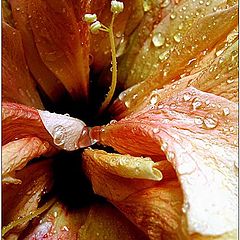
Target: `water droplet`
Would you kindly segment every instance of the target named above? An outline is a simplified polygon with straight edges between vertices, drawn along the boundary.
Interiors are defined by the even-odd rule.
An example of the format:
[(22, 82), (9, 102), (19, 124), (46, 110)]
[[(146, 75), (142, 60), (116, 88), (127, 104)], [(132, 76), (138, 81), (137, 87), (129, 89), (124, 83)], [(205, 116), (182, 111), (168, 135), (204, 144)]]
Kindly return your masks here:
[(153, 130), (153, 134), (154, 132), (155, 134), (160, 132), (159, 128), (153, 128), (152, 132)]
[(110, 124), (113, 124), (117, 122), (117, 120), (114, 120), (114, 119), (110, 121)]
[(151, 96), (150, 103), (151, 105), (155, 105), (160, 99), (159, 100), (159, 95), (158, 94), (154, 94)]
[(219, 64), (221, 64), (226, 60), (222, 57), (220, 57), (218, 61)]
[(202, 0), (200, 0), (199, 3), (201, 5), (203, 5), (204, 1)]
[(163, 8), (167, 7), (170, 3), (170, 0), (163, 0), (161, 4), (162, 9)]
[(230, 114), (230, 110), (227, 106), (226, 108), (223, 108), (223, 115), (226, 116)]
[(70, 114), (66, 113), (65, 112), (64, 116), (70, 117)]
[(234, 81), (234, 79), (228, 79), (227, 82), (229, 84), (233, 83)]
[(185, 202), (183, 205), (182, 210), (183, 213), (187, 213), (188, 209), (189, 211), (190, 206), (189, 202)]
[(165, 38), (162, 33), (158, 32), (159, 33), (154, 33), (153, 38), (152, 36), (152, 41), (155, 47), (159, 47), (163, 45), (165, 41)]
[(184, 23), (180, 23), (178, 27), (179, 30), (182, 30), (184, 25), (182, 24)]
[(147, 0), (143, 0), (143, 8), (144, 12), (146, 12), (150, 10), (151, 8), (151, 1)]
[(179, 43), (181, 41), (181, 37), (180, 33), (176, 33), (178, 34), (175, 34), (173, 38), (174, 38), (175, 42)]
[(232, 58), (231, 60), (234, 61), (236, 58), (236, 61), (238, 56), (238, 52), (239, 51), (235, 50), (231, 52)]
[(125, 96), (126, 98), (126, 92), (125, 91), (121, 93), (120, 93), (118, 98), (120, 98), (118, 99), (122, 101), (124, 98)]
[(17, 7), (16, 10), (19, 11), (20, 11), (20, 7)]
[(176, 16), (177, 16), (175, 12), (172, 12), (170, 16), (170, 17), (172, 20), (176, 18)]
[(168, 160), (170, 161), (174, 159), (175, 155), (174, 153), (169, 151), (169, 153), (168, 151), (166, 155), (167, 159)]
[(197, 98), (194, 98), (192, 102), (192, 106), (194, 111), (199, 108), (201, 107), (202, 103), (200, 99), (196, 97)]
[(200, 117), (196, 117), (194, 120), (195, 124), (199, 126), (202, 126), (203, 122), (203, 119)]
[(218, 123), (218, 119), (216, 115), (208, 113), (208, 115), (207, 113), (203, 120), (204, 122), (205, 127), (208, 129), (213, 129), (217, 127)]
[(63, 226), (61, 230), (63, 231), (67, 231), (68, 233), (69, 230), (67, 226)]
[(161, 150), (164, 152), (167, 150), (168, 146), (169, 145), (165, 142), (163, 142), (161, 146)]
[(63, 126), (59, 125), (60, 126), (56, 126), (53, 131), (53, 140), (55, 145), (60, 146), (64, 144), (65, 142), (66, 133), (66, 129)]
[(185, 101), (189, 101), (191, 99), (191, 95), (189, 93), (185, 93), (183, 96), (183, 100)]
[(56, 218), (58, 215), (57, 211), (54, 211), (53, 216)]
[(170, 55), (170, 51), (168, 50), (164, 52), (159, 55), (159, 59), (162, 61), (164, 61), (168, 59)]

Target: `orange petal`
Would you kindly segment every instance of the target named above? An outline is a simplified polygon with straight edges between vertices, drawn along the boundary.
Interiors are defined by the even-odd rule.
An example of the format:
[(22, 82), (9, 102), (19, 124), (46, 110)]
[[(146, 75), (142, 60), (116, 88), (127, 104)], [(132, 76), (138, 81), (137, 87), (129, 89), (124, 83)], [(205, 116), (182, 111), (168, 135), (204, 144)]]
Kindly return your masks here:
[(87, 217), (86, 221), (83, 226), (81, 226), (79, 233), (79, 239), (84, 240), (98, 240), (96, 239), (102, 240), (107, 239), (116, 240), (120, 239), (129, 240), (143, 240), (147, 239), (142, 232), (135, 227), (132, 223), (125, 218), (122, 214), (109, 204), (103, 203), (105, 204), (96, 204), (91, 208)]
[(2, 105), (2, 144), (4, 145), (12, 141), (23, 138), (27, 138), (30, 136), (35, 136), (50, 143), (52, 142), (52, 138), (48, 133), (43, 124), (37, 110), (23, 105), (11, 103), (7, 103), (3, 102)]
[(122, 201), (114, 201), (113, 204), (118, 208), (136, 225), (143, 231), (148, 235), (149, 239), (154, 240), (160, 239), (165, 240), (185, 239), (189, 239), (188, 235), (187, 230), (186, 220), (183, 213), (181, 209), (183, 198), (181, 189), (179, 184), (176, 180), (165, 183), (160, 183), (154, 187), (145, 189), (134, 193), (127, 198)]
[(103, 151), (87, 149), (85, 150), (83, 155), (84, 163), (84, 168), (93, 185), (94, 192), (111, 200), (122, 200), (124, 199), (134, 192), (144, 188), (152, 186), (162, 179), (161, 171), (154, 167), (155, 163), (148, 158), (144, 159), (139, 158), (128, 155), (122, 156), (119, 154), (109, 154)]
[[(202, 51), (213, 48), (215, 44), (227, 35), (233, 28), (237, 26), (237, 6), (231, 7), (225, 10), (214, 12), (214, 9), (218, 7), (222, 2), (216, 1), (212, 1), (207, 4), (203, 1), (204, 7), (198, 2), (181, 1), (173, 10), (175, 18), (170, 14), (163, 19), (155, 28), (139, 52), (137, 57), (129, 73), (125, 86), (126, 88), (146, 79), (150, 76), (157, 76), (161, 78), (160, 86), (168, 82), (182, 74), (185, 67), (189, 61), (201, 54)], [(203, 36), (203, 39), (199, 39), (199, 35)]]
[[(37, 209), (39, 201), (40, 201), (42, 196), (50, 190), (52, 186), (52, 180), (51, 161), (47, 160), (47, 161), (36, 163), (31, 165), (16, 173), (16, 178), (21, 179), (22, 183), (19, 185), (10, 184), (12, 185), (3, 185), (3, 225), (5, 226), (11, 222), (25, 216), (29, 215), (33, 211)], [(18, 235), (26, 227), (27, 223), (25, 223), (12, 230), (11, 231), (10, 235)]]
[(84, 208), (84, 209), (70, 211), (66, 209), (64, 205), (58, 202), (52, 206), (44, 216), (32, 223), (33, 224), (22, 237), (27, 240), (42, 239), (62, 239), (77, 240), (78, 232), (80, 228), (86, 220), (87, 216), (89, 210)]
[[(3, 145), (17, 139), (26, 138), (30, 136), (34, 136), (42, 140), (47, 142), (51, 145), (56, 148), (60, 148), (64, 149), (68, 151), (72, 151), (80, 148), (92, 145), (94, 143), (89, 136), (89, 131), (87, 126), (81, 120), (64, 115), (53, 113), (47, 111), (43, 111), (28, 107), (19, 104), (7, 103), (2, 103), (2, 111), (3, 141)], [(14, 131), (11, 130), (14, 128)]]
[(58, 101), (62, 96), (66, 90), (61, 83), (55, 76), (46, 66), (41, 59), (35, 44), (35, 40), (29, 23), (29, 19), (33, 16), (28, 13), (28, 1), (24, 0), (10, 0), (11, 7), (14, 20), (16, 24), (16, 28), (18, 29), (21, 35), (23, 43), (24, 52), (28, 66), (33, 76), (47, 96), (54, 102)]
[(30, 138), (25, 138), (11, 142), (3, 146), (2, 151), (2, 181), (4, 184), (9, 183), (21, 183), (21, 180), (14, 178), (15, 176), (15, 171), (20, 170), (25, 167), (28, 162), (32, 159), (40, 156), (44, 154), (45, 154), (51, 150), (50, 146), (47, 142), (43, 142), (39, 139), (35, 137), (28, 137)]
[[(193, 86), (203, 91), (215, 94), (236, 102), (238, 99), (238, 81), (236, 80), (238, 75), (238, 63), (237, 59), (238, 53), (237, 46), (238, 48), (238, 41), (236, 35), (236, 30), (233, 30), (224, 41), (218, 44), (214, 50), (206, 54), (197, 64), (196, 68), (190, 65), (185, 70), (187, 75), (173, 83), (165, 86), (161, 90), (160, 87), (159, 82), (156, 82), (157, 78), (153, 81), (148, 80), (140, 83), (122, 92), (112, 106), (111, 110), (117, 119), (121, 118), (130, 114), (130, 113), (139, 111), (151, 103), (152, 96), (155, 95), (158, 99), (162, 101), (170, 95), (176, 94), (189, 86)], [(153, 90), (158, 89), (160, 90)]]
[(2, 87), (3, 91), (2, 94), (3, 100), (6, 100), (24, 104), (31, 106), (37, 107), (42, 109), (43, 107), (40, 98), (36, 89), (35, 84), (29, 73), (24, 56), (24, 54), (21, 37), (19, 32), (6, 23), (4, 21), (2, 26), (3, 44), (2, 54), (3, 78)]
[(237, 104), (220, 97), (210, 94), (204, 93), (193, 88), (188, 88), (175, 96), (167, 99), (160, 103), (156, 97), (151, 100), (155, 102), (155, 106), (150, 106), (139, 112), (117, 122), (104, 127), (100, 134), (100, 141), (105, 145), (111, 146), (121, 153), (150, 156), (155, 154), (158, 155), (164, 151), (168, 159), (173, 165), (177, 173), (183, 188), (185, 205), (189, 206), (186, 211), (190, 233), (196, 232), (207, 235), (216, 235), (231, 231), (236, 228), (237, 188), (237, 140)]
[(45, 65), (49, 68), (64, 85), (73, 98), (77, 99), (81, 98), (86, 100), (88, 96), (89, 72), (89, 50), (87, 38), (89, 36), (85, 33), (88, 31), (88, 27), (85, 22), (83, 27), (79, 28), (75, 13), (73, 4), (70, 0), (58, 1), (48, 1), (36, 0), (28, 3), (28, 14), (31, 15), (30, 21), (30, 25), (33, 32), (35, 42), (40, 56)]

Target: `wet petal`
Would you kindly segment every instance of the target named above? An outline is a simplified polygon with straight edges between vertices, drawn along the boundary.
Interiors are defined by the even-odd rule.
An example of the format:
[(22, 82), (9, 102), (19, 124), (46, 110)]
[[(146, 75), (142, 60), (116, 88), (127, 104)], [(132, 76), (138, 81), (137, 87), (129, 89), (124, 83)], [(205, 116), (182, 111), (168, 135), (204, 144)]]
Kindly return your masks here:
[[(193, 88), (189, 88), (174, 96), (160, 103), (155, 97), (155, 107), (151, 106), (140, 112), (105, 127), (100, 133), (100, 139), (103, 144), (112, 146), (121, 153), (148, 156), (161, 154), (161, 151), (165, 152), (167, 159), (173, 164), (183, 188), (185, 204), (189, 204), (190, 208), (186, 211), (189, 227), (189, 232), (192, 233), (196, 232), (207, 235), (216, 235), (225, 233), (235, 229), (237, 221), (236, 217), (237, 199), (237, 106), (238, 105), (221, 97), (199, 91)], [(132, 146), (141, 146), (134, 148)]]
[(3, 91), (2, 94), (3, 100), (6, 100), (28, 105), (29, 106), (33, 106), (42, 109), (43, 107), (34, 82), (29, 73), (26, 63), (22, 44), (22, 40), (19, 32), (6, 23), (4, 21), (2, 26), (3, 44), (2, 54), (3, 78), (2, 87)]
[(112, 200), (116, 199), (121, 200), (125, 198), (134, 192), (147, 187), (152, 186), (158, 181), (162, 179), (161, 171), (153, 167), (154, 163), (149, 159), (142, 159), (134, 157), (129, 156), (122, 156), (118, 154), (109, 154), (103, 151), (88, 149), (84, 151), (83, 160), (84, 158), (84, 168), (93, 185), (94, 192), (100, 195), (108, 198)]
[(48, 142), (43, 142), (39, 139), (35, 137), (28, 137), (30, 138), (25, 138), (11, 142), (3, 146), (2, 151), (2, 181), (4, 184), (9, 183), (21, 183), (21, 180), (14, 178), (15, 176), (15, 171), (20, 170), (25, 167), (28, 162), (32, 159), (40, 156), (47, 153), (47, 152), (51, 151), (51, 148)]
[[(51, 161), (47, 160), (47, 161), (37, 163), (30, 165), (26, 167), (22, 170), (16, 173), (16, 178), (21, 179), (22, 183), (17, 185), (9, 184), (11, 185), (3, 185), (3, 225), (5, 226), (11, 222), (21, 217), (27, 216), (33, 211), (37, 209), (39, 201), (41, 200), (41, 197), (51, 189), (52, 185)], [(11, 231), (10, 235), (18, 236), (21, 231), (26, 227), (27, 223), (25, 223), (12, 230)]]
[(10, 3), (15, 24), (21, 35), (23, 43), (24, 50), (24, 54), (25, 54), (28, 67), (35, 79), (38, 83), (46, 95), (54, 102), (58, 101), (66, 91), (62, 84), (50, 70), (46, 66), (43, 62), (36, 47), (35, 40), (30, 26), (29, 21), (32, 16), (28, 11), (28, 0), (9, 0)]
[(79, 234), (79, 238), (83, 240), (98, 240), (96, 239), (102, 240), (107, 239), (116, 240), (120, 239), (131, 240), (142, 240), (147, 239), (141, 231), (139, 230), (117, 210), (109, 204), (103, 203), (105, 204), (97, 204), (93, 206), (90, 210), (85, 223), (80, 229)]
[(35, 43), (42, 60), (46, 66), (50, 69), (63, 84), (73, 98), (77, 99), (81, 98), (86, 100), (88, 96), (89, 60), (89, 50), (86, 31), (88, 31), (88, 26), (84, 23), (84, 27), (79, 28), (75, 13), (73, 4), (70, 0), (58, 1), (51, 1), (35, 0), (28, 3), (28, 14), (31, 15), (30, 21), (30, 25), (33, 32)]
[(72, 239), (70, 240), (78, 239), (78, 232), (80, 228), (86, 220), (88, 213), (89, 209), (73, 210), (69, 210), (61, 203), (57, 202), (52, 206), (44, 216), (34, 222), (32, 227), (31, 225), (26, 232), (23, 237), (27, 240), (42, 239)]
[[(70, 117), (71, 116), (52, 113), (47, 111), (43, 111), (28, 107), (19, 104), (7, 103), (2, 103), (2, 109), (3, 141), (4, 145), (12, 141), (23, 138), (26, 138), (30, 136), (34, 136), (42, 140), (47, 142), (51, 145), (56, 148), (61, 148), (70, 151), (72, 151), (82, 147), (90, 146), (94, 143), (88, 135), (89, 131), (85, 123), (78, 119)], [(11, 130), (14, 128), (14, 131)]]
[(192, 86), (206, 92), (213, 93), (215, 94), (236, 102), (238, 98), (238, 81), (236, 81), (238, 74), (238, 50), (237, 52), (238, 41), (236, 38), (236, 30), (232, 31), (224, 41), (218, 44), (214, 50), (208, 53), (197, 63), (196, 68), (189, 65), (185, 70), (187, 74), (177, 81), (165, 86), (161, 89), (158, 81), (144, 81), (122, 92), (112, 106), (111, 109), (116, 119), (118, 119), (128, 115), (133, 112), (136, 112), (151, 104), (151, 100), (154, 96), (157, 97), (158, 101), (162, 101), (170, 95), (176, 94), (189, 86)]
[[(149, 38), (145, 42), (129, 72), (125, 87), (133, 86), (134, 84), (144, 80), (150, 76), (160, 76), (161, 80), (160, 85), (170, 81), (184, 72), (183, 70), (190, 60), (197, 57), (203, 51), (207, 49), (212, 49), (218, 41), (222, 39), (226, 35), (237, 25), (237, 6), (222, 10), (214, 13), (214, 9), (223, 3), (226, 5), (225, 1), (201, 1), (202, 5), (199, 1), (182, 1), (172, 10), (176, 14), (176, 18), (172, 19), (170, 14), (163, 19), (155, 28)], [(163, 46), (157, 46), (154, 40), (155, 35), (158, 35), (158, 42), (161, 37), (165, 39)], [(218, 31), (223, 28), (223, 24), (226, 24), (223, 31)], [(199, 35), (204, 36), (204, 40), (200, 39)]]
[(111, 174), (115, 174), (121, 177), (127, 178), (142, 179), (154, 180), (158, 180), (158, 181), (162, 179), (162, 175), (160, 171), (156, 168), (156, 164), (149, 158), (133, 157), (129, 155), (123, 155), (111, 153), (106, 152), (101, 150), (97, 150), (87, 149), (84, 153), (86, 160), (90, 162), (87, 164), (97, 164)]

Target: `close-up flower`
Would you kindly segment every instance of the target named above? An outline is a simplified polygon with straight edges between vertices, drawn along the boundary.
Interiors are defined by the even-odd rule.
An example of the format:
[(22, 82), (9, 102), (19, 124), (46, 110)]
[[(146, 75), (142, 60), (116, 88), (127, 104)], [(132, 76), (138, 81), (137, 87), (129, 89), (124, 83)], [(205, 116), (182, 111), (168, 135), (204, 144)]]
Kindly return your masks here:
[(233, 0), (59, 0), (2, 0), (2, 239), (11, 240), (78, 240), (238, 240), (238, 20), (238, 1)]

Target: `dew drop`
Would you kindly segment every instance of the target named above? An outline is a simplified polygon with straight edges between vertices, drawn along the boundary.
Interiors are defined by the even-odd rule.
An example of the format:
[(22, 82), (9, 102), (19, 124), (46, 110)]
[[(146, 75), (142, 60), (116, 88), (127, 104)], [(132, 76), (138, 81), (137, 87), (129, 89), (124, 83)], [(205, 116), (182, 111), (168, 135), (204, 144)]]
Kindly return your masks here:
[(53, 216), (56, 218), (58, 215), (57, 211), (54, 211)]
[(228, 79), (226, 82), (229, 84), (233, 83), (234, 81), (234, 79)]
[(123, 101), (121, 100), (125, 99), (123, 98), (126, 97), (126, 92), (125, 91), (121, 93), (120, 92), (119, 98), (118, 96), (119, 100)]
[(169, 145), (165, 142), (163, 142), (161, 146), (161, 150), (164, 152), (167, 150), (168, 146)]
[(177, 16), (175, 12), (173, 12), (172, 14), (171, 12), (170, 19), (172, 19), (172, 20), (176, 18), (176, 16)]
[(193, 110), (195, 110), (201, 107), (202, 103), (200, 99), (196, 97), (196, 98), (193, 99), (192, 104)]
[(189, 93), (185, 93), (183, 96), (183, 100), (185, 101), (189, 101), (191, 99), (191, 95)]
[(152, 132), (153, 130), (153, 134), (154, 132), (155, 134), (160, 132), (161, 131), (157, 128), (153, 128)]
[(175, 41), (175, 42), (179, 43), (181, 41), (181, 37), (180, 33), (176, 33), (178, 34), (174, 35), (174, 37), (173, 37)]
[(164, 52), (159, 55), (159, 59), (162, 61), (164, 61), (168, 59), (170, 55), (170, 53), (168, 50)]
[(151, 8), (151, 1), (147, 0), (143, 0), (143, 8), (144, 12), (146, 12), (150, 10)]
[(183, 23), (180, 23), (178, 27), (179, 30), (182, 30), (183, 28)]
[(219, 64), (221, 64), (226, 60), (222, 57), (220, 57), (218, 61)]
[(189, 202), (185, 202), (183, 205), (182, 210), (183, 213), (187, 213), (188, 209), (189, 211), (190, 206)]
[(196, 117), (194, 120), (195, 124), (199, 126), (201, 126), (203, 123), (203, 119), (200, 117)]
[(218, 120), (217, 116), (213, 115), (215, 114), (208, 114), (210, 113), (206, 114), (206, 115), (203, 120), (204, 122), (205, 127), (208, 129), (212, 129), (216, 128), (218, 124)]
[(53, 140), (55, 145), (60, 146), (64, 144), (65, 142), (66, 133), (66, 129), (63, 126), (59, 125), (60, 126), (56, 126), (53, 131)]
[(163, 8), (167, 7), (170, 3), (170, 0), (163, 0), (161, 4), (162, 9)]
[(19, 11), (20, 11), (20, 7), (17, 7), (16, 10)]
[(151, 96), (150, 103), (151, 105), (155, 105), (160, 99), (159, 100), (159, 95), (158, 94), (154, 94)]
[(152, 36), (152, 41), (155, 47), (158, 47), (163, 46), (164, 42), (165, 42), (165, 38), (162, 33), (158, 32), (159, 33), (154, 33), (153, 38)]
[(174, 159), (175, 155), (174, 153), (169, 151), (169, 153), (168, 151), (166, 155), (167, 159), (168, 160), (170, 161)]
[(227, 106), (226, 108), (223, 108), (223, 114), (224, 116), (228, 116), (230, 114), (230, 110)]

